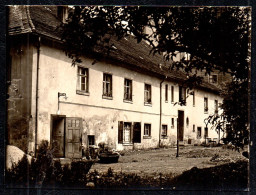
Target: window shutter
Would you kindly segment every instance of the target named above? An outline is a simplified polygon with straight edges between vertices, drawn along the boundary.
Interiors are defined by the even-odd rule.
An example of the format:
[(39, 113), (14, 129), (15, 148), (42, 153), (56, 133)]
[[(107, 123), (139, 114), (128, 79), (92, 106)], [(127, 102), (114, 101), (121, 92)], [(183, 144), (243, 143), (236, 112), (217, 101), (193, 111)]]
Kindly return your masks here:
[(134, 129), (134, 123), (131, 124), (130, 138), (132, 144), (134, 140), (133, 139), (133, 135), (134, 131), (133, 133)]
[(118, 124), (118, 143), (122, 143), (123, 141), (123, 121), (119, 121)]

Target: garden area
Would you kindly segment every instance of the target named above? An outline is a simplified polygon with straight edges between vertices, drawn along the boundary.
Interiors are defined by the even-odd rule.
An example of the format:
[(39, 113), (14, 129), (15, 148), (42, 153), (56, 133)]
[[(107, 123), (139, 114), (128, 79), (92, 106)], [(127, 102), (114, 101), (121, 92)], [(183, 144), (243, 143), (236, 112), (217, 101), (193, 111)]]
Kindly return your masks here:
[(164, 148), (121, 152), (118, 163), (101, 163), (97, 160), (73, 160), (69, 163), (64, 164), (53, 158), (49, 149), (46, 145), (40, 148), (37, 159), (29, 159), (25, 156), (18, 164), (14, 165), (6, 171), (6, 187), (21, 187), (40, 188), (44, 187), (51, 188), (79, 188), (100, 189), (104, 188), (127, 189), (152, 189), (191, 190), (195, 189), (206, 190), (214, 190), (218, 189), (225, 190), (246, 190), (248, 187), (248, 159), (244, 157), (241, 153), (224, 146), (214, 147), (192, 146), (187, 146), (180, 148), (179, 158), (176, 158), (176, 148)]

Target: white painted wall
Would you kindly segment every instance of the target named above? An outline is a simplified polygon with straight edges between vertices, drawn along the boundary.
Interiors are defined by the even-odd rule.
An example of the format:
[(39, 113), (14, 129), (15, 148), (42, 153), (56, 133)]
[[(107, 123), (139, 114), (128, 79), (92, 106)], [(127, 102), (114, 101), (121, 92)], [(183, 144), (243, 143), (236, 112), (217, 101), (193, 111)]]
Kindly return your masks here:
[[(119, 150), (123, 149), (157, 147), (159, 139), (160, 87), (160, 79), (104, 62), (98, 62), (92, 66), (92, 59), (84, 59), (80, 65), (89, 69), (89, 95), (81, 95), (76, 93), (77, 71), (77, 66), (71, 66), (71, 61), (62, 51), (42, 44), (40, 59), (39, 96), (38, 144), (43, 139), (50, 140), (51, 134), (50, 126), (51, 114), (56, 114), (58, 109), (58, 92), (65, 93), (68, 98), (60, 97), (60, 114), (70, 117), (81, 117), (83, 120), (83, 142), (88, 135), (95, 135), (97, 144), (102, 141), (106, 142), (111, 146)], [(175, 90), (174, 99), (178, 102), (178, 84), (173, 82), (165, 81), (162, 86), (162, 103), (163, 107), (162, 114), (162, 124), (168, 124), (168, 135), (167, 139), (163, 139), (163, 143), (167, 145), (174, 144), (176, 141), (178, 110), (184, 110), (185, 120), (184, 131), (184, 139), (191, 138), (196, 139), (196, 132), (192, 132), (193, 124), (202, 127), (202, 139), (205, 125), (203, 120), (209, 115), (204, 114), (204, 96), (208, 96), (209, 113), (214, 112), (214, 100), (218, 98), (219, 104), (221, 101), (220, 97), (214, 94), (200, 90), (196, 90), (196, 104), (193, 108), (192, 101), (192, 96), (188, 97), (186, 106), (174, 105), (171, 101), (171, 86), (173, 85)], [(117, 137), (118, 129), (118, 121), (131, 122), (141, 122), (141, 144), (134, 144), (134, 146), (124, 146), (118, 143)], [(103, 76), (103, 72), (112, 74), (113, 88), (113, 99), (111, 100), (102, 98)], [(127, 103), (123, 101), (124, 87), (124, 77), (133, 80), (133, 103)], [(152, 106), (144, 106), (144, 83), (152, 84)], [(144, 123), (151, 123), (151, 139), (143, 139)], [(165, 100), (165, 84), (168, 84), (168, 101), (166, 104)], [(218, 137), (216, 133), (209, 128), (209, 137)], [(171, 129), (171, 118), (175, 118), (175, 127)], [(35, 85), (32, 83), (32, 98), (35, 94)], [(186, 118), (189, 117), (189, 127), (186, 126)], [(35, 70), (32, 74), (33, 81), (35, 81)], [(35, 104), (33, 100), (32, 105), (32, 111)], [(36, 61), (36, 55), (34, 54), (34, 61)], [(35, 67), (35, 63), (33, 63), (33, 71)]]

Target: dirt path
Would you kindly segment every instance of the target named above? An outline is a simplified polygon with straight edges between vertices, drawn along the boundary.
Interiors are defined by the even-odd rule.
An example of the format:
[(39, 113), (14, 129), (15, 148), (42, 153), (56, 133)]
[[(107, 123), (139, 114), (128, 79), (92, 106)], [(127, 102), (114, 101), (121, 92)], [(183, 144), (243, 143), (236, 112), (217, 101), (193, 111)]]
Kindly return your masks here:
[[(225, 159), (227, 160), (235, 161), (239, 159), (245, 159), (240, 153), (236, 152), (229, 149), (223, 149), (219, 147), (210, 148), (190, 146), (191, 147), (185, 147), (180, 149), (180, 157), (176, 158), (176, 148), (160, 149), (156, 149), (144, 151), (135, 151), (127, 152), (124, 156), (120, 156), (118, 163), (107, 164), (95, 163), (92, 167), (90, 171), (96, 170), (100, 172), (105, 172), (111, 167), (115, 173), (121, 171), (127, 173), (135, 173), (139, 175), (159, 175), (159, 173), (177, 175), (181, 174), (183, 171), (191, 169), (192, 167), (203, 168), (214, 166), (225, 163)], [(209, 161), (215, 154), (219, 156), (219, 158), (224, 159), (223, 161), (215, 162), (216, 163)]]

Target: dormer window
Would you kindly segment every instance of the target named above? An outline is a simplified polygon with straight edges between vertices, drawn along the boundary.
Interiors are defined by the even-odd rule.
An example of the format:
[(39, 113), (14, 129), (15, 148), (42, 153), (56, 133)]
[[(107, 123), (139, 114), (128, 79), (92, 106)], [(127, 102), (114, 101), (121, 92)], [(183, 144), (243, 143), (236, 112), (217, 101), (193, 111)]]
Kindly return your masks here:
[(57, 16), (61, 22), (65, 23), (67, 18), (68, 18), (68, 6), (57, 6)]
[(217, 84), (218, 80), (218, 75), (214, 74), (209, 76), (209, 81), (210, 83)]

